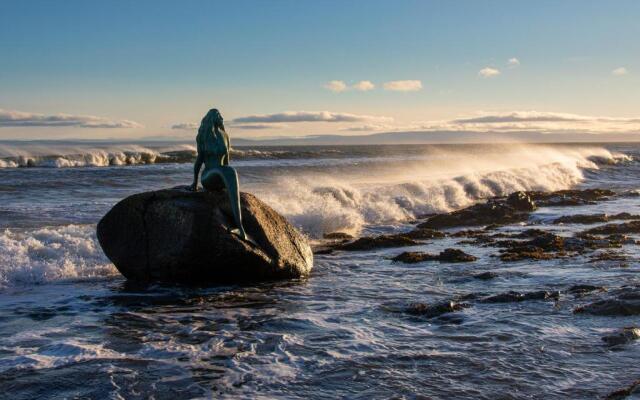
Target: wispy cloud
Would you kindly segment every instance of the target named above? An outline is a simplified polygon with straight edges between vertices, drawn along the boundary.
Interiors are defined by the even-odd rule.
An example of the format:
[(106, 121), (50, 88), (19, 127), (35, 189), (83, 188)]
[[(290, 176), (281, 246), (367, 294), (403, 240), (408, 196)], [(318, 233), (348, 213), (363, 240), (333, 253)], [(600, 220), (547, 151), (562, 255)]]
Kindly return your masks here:
[(254, 124), (234, 124), (230, 125), (232, 128), (244, 130), (256, 130), (277, 129), (282, 129), (288, 126), (283, 124), (267, 123), (256, 123)]
[(520, 64), (520, 62), (518, 58), (512, 57), (514, 58), (510, 58), (507, 62), (507, 65), (512, 68), (518, 67)]
[(352, 126), (341, 129), (343, 131), (360, 132), (381, 131), (390, 131), (396, 129), (396, 127), (386, 124), (364, 124), (366, 125)]
[(347, 86), (345, 82), (340, 80), (334, 80), (327, 82), (324, 86), (324, 88), (337, 93), (347, 90)]
[(391, 117), (363, 115), (325, 111), (289, 111), (280, 113), (259, 115), (253, 115), (237, 118), (232, 121), (236, 124), (253, 123), (266, 123), (270, 124), (275, 123), (316, 122), (389, 122), (393, 120)]
[[(279, 129), (286, 128), (286, 125), (282, 124), (272, 123), (231, 123), (226, 126), (236, 129), (247, 130), (258, 130), (275, 129)], [(200, 125), (199, 123), (190, 123), (177, 123), (171, 126), (171, 129), (178, 130), (188, 130), (192, 131), (198, 129)]]
[(173, 125), (172, 124), (171, 129), (178, 130), (191, 130), (198, 129), (199, 125), (200, 124), (194, 123), (177, 123)]
[(398, 80), (396, 81), (390, 81), (383, 84), (384, 89), (390, 91), (399, 91), (403, 92), (418, 91), (423, 88), (421, 80)]
[(478, 75), (483, 78), (491, 78), (500, 75), (501, 72), (497, 69), (489, 67), (485, 67), (478, 72)]
[(463, 132), (524, 132), (594, 134), (603, 133), (640, 133), (640, 117), (624, 118), (618, 117), (592, 116), (564, 113), (532, 111), (513, 111), (511, 112), (500, 112), (480, 113), (475, 116), (464, 117), (447, 120), (425, 121), (402, 125), (376, 124), (368, 124), (352, 126), (342, 129), (349, 131), (440, 131)]
[(615, 76), (621, 76), (626, 75), (628, 74), (628, 70), (624, 67), (619, 67), (611, 71), (611, 73)]
[(372, 90), (376, 87), (375, 86), (371, 81), (365, 80), (363, 80), (356, 83), (351, 87), (354, 89), (360, 91), (367, 91)]
[(82, 115), (62, 114), (54, 114), (50, 115), (27, 112), (15, 111), (0, 109), (0, 127), (69, 127), (92, 128), (142, 128), (143, 126), (136, 122), (128, 120), (114, 120), (102, 117)]

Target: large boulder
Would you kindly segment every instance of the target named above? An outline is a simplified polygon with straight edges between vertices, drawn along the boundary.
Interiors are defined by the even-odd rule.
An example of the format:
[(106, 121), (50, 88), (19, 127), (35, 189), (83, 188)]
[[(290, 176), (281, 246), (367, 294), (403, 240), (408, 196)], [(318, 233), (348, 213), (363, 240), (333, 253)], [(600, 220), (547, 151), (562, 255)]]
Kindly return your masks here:
[(119, 202), (100, 221), (97, 228), (98, 239), (106, 255), (127, 279), (142, 281), (187, 282), (202, 284), (228, 283), (304, 277), (309, 274), (313, 263), (312, 251), (305, 238), (282, 216), (250, 193), (241, 193), (241, 200), (243, 223), (250, 240), (246, 241), (230, 231), (234, 225), (227, 194), (223, 191), (209, 192), (193, 192), (183, 189), (175, 188), (132, 195)]

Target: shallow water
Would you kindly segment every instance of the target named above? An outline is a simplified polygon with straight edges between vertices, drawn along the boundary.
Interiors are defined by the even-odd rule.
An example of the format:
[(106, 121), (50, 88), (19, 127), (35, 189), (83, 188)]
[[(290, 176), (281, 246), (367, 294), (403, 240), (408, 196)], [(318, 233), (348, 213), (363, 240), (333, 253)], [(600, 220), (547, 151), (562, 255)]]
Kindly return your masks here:
[[(401, 312), (410, 302), (433, 302), (473, 293), (497, 294), (507, 291), (564, 290), (574, 284), (594, 284), (611, 288), (640, 283), (637, 245), (627, 245), (615, 251), (628, 255), (628, 261), (590, 262), (588, 257), (506, 263), (493, 256), (498, 249), (459, 244), (464, 238), (438, 239), (415, 247), (316, 256), (314, 272), (307, 280), (237, 287), (197, 288), (152, 286), (138, 287), (125, 283), (101, 252), (93, 235), (97, 219), (119, 199), (134, 192), (188, 183), (191, 166), (186, 163), (166, 163), (140, 166), (98, 166), (74, 168), (7, 168), (0, 170), (0, 266), (0, 398), (168, 398), (229, 397), (252, 398), (598, 398), (639, 378), (637, 342), (618, 348), (607, 348), (600, 338), (620, 327), (640, 324), (639, 317), (601, 317), (573, 314), (573, 308), (592, 299), (562, 294), (560, 300), (496, 304), (475, 303), (464, 311), (429, 320)], [(636, 190), (639, 164), (634, 160), (640, 145), (607, 145), (599, 146), (530, 146), (514, 149), (485, 146), (372, 146), (368, 148), (305, 148), (304, 158), (256, 156), (240, 158), (237, 163), (244, 189), (257, 193), (314, 238), (330, 230), (346, 230), (362, 234), (401, 231), (417, 213), (455, 209), (487, 197), (521, 189), (552, 190), (575, 186), (612, 188), (618, 191)], [(572, 224), (547, 226), (557, 215), (628, 212), (640, 214), (640, 197), (623, 197), (589, 206), (545, 208), (536, 211), (527, 224), (503, 227), (499, 231), (517, 231), (536, 226), (568, 236), (586, 227)], [(407, 249), (434, 252), (454, 246), (480, 258), (476, 262), (461, 264), (430, 262), (411, 265), (390, 262), (389, 258)], [(474, 273), (493, 271), (500, 276), (490, 281), (475, 280)], [(602, 157), (620, 162), (607, 166)]]

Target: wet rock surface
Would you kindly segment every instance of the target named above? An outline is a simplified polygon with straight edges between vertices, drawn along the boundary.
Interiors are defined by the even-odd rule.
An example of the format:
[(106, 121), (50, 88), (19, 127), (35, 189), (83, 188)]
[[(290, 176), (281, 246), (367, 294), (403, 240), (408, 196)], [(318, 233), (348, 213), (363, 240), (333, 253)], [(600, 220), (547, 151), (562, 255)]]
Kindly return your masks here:
[(418, 263), (426, 261), (436, 261), (452, 263), (465, 262), (471, 262), (478, 259), (474, 256), (470, 255), (458, 249), (448, 248), (438, 254), (434, 254), (419, 252), (404, 252), (393, 258), (392, 259), (393, 261), (407, 263)]
[(369, 237), (363, 237), (351, 242), (336, 245), (332, 248), (336, 250), (355, 251), (362, 251), (396, 247), (411, 246), (420, 244), (421, 243), (403, 234), (398, 234), (396, 235), (384, 235)]
[(640, 315), (640, 287), (630, 286), (632, 287), (623, 287), (614, 291), (610, 291), (606, 297), (601, 299), (575, 308), (573, 313), (580, 314), (587, 314), (601, 316), (629, 316)]
[(565, 216), (558, 218), (553, 221), (554, 224), (573, 223), (578, 224), (587, 224), (604, 223), (615, 220), (633, 220), (640, 219), (640, 215), (631, 214), (629, 213), (624, 212), (612, 215), (602, 214), (580, 214)]
[[(486, 203), (473, 205), (464, 209), (445, 214), (438, 214), (428, 219), (424, 222), (418, 225), (419, 228), (439, 229), (463, 226), (471, 226), (513, 223), (527, 220), (529, 215), (532, 210), (522, 205), (528, 200), (519, 199), (514, 201), (517, 205), (516, 208), (504, 199), (491, 199)], [(531, 206), (535, 210), (535, 205), (531, 201)], [(526, 198), (522, 191), (518, 193)]]
[(640, 233), (640, 221), (634, 221), (629, 222), (609, 224), (597, 227), (592, 228), (588, 230), (584, 231), (584, 234), (601, 235), (620, 234), (635, 233)]
[(341, 232), (331, 232), (333, 233), (328, 233), (323, 235), (324, 240), (325, 239), (334, 240), (343, 240), (354, 239), (353, 235), (347, 233)]
[(494, 279), (498, 277), (499, 276), (497, 273), (489, 271), (485, 272), (473, 275), (473, 278), (486, 281)]
[(612, 392), (605, 397), (605, 400), (621, 400), (629, 398), (629, 396), (634, 395), (640, 393), (640, 378), (626, 387)]
[(640, 339), (640, 327), (626, 327), (611, 335), (605, 336), (601, 339), (609, 346), (619, 346), (627, 344), (639, 339)]
[(574, 285), (570, 287), (567, 291), (570, 295), (571, 294), (578, 296), (583, 296), (590, 293), (595, 292), (605, 292), (606, 288), (602, 286), (598, 286), (585, 284), (580, 284), (578, 285)]
[(556, 291), (544, 291), (540, 291), (528, 292), (523, 293), (521, 292), (511, 291), (504, 293), (496, 295), (483, 298), (478, 301), (481, 303), (505, 303), (518, 302), (532, 300), (559, 300), (560, 293)]
[(433, 304), (418, 303), (414, 303), (408, 306), (405, 311), (407, 314), (429, 318), (432, 318), (440, 316), (444, 314), (451, 313), (462, 310), (469, 306), (465, 304), (452, 301), (444, 301), (439, 303)]
[(616, 193), (607, 189), (593, 189), (577, 190), (563, 190), (551, 192), (530, 191), (526, 192), (530, 197), (539, 207), (554, 206), (575, 206), (593, 204), (598, 201), (608, 200), (616, 195)]

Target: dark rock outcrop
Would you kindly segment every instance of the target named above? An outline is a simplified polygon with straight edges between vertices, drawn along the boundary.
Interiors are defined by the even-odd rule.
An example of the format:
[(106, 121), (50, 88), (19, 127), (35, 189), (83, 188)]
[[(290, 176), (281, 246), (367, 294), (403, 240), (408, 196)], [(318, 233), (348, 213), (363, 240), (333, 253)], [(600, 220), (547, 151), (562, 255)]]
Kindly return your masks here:
[(605, 336), (602, 339), (607, 345), (612, 346), (618, 346), (627, 344), (636, 340), (640, 339), (640, 328), (636, 327), (626, 327), (611, 335)]
[(577, 284), (579, 285), (574, 285), (569, 288), (567, 292), (576, 296), (583, 296), (593, 292), (606, 292), (606, 288), (602, 286), (597, 286), (585, 284)]
[(582, 214), (563, 216), (558, 218), (553, 221), (554, 224), (572, 223), (579, 224), (587, 224), (604, 223), (615, 220), (636, 220), (640, 219), (640, 215), (636, 215), (624, 212), (612, 215), (602, 214)]
[(434, 254), (419, 252), (404, 252), (400, 254), (392, 259), (394, 261), (406, 263), (417, 263), (425, 261), (436, 261), (453, 263), (462, 262), (470, 262), (478, 259), (474, 256), (470, 255), (458, 249), (448, 248), (436, 255)]
[(583, 232), (583, 234), (597, 234), (602, 235), (617, 234), (636, 233), (640, 233), (640, 220), (635, 220), (629, 222), (623, 223), (619, 223), (609, 224), (592, 228)]
[(444, 301), (436, 304), (414, 303), (408, 306), (405, 312), (409, 314), (414, 315), (430, 318), (437, 317), (444, 314), (460, 311), (469, 305), (452, 301)]
[(109, 211), (98, 224), (97, 235), (104, 252), (124, 276), (132, 280), (149, 281), (205, 283), (222, 283), (266, 280), (302, 277), (308, 275), (312, 267), (313, 255), (305, 237), (301, 234), (278, 213), (251, 194), (241, 192), (241, 202), (244, 228), (252, 241), (246, 241), (229, 231), (233, 226), (233, 219), (225, 191), (213, 192), (192, 192), (177, 188), (137, 194), (122, 200)]
[(417, 228), (423, 228), (438, 229), (465, 226), (471, 226), (488, 225), (497, 223), (502, 224), (518, 222), (528, 220), (529, 212), (525, 211), (521, 211), (515, 208), (503, 201), (489, 201), (489, 202), (474, 205), (461, 210), (454, 211), (450, 213), (436, 215), (419, 224)]
[(603, 316), (625, 316), (640, 315), (640, 299), (617, 299), (606, 299), (597, 301), (574, 309), (574, 313), (579, 313)]
[(605, 400), (620, 400), (627, 399), (629, 396), (637, 394), (639, 392), (640, 384), (640, 379), (639, 379), (625, 387), (610, 393), (605, 397)]
[(445, 234), (442, 232), (437, 230), (426, 228), (418, 228), (411, 231), (405, 233), (404, 236), (408, 237), (412, 239), (420, 240), (427, 239), (437, 239), (444, 238)]
[(351, 242), (337, 245), (332, 247), (332, 249), (339, 250), (354, 251), (373, 250), (383, 248), (401, 247), (406, 246), (418, 245), (420, 243), (409, 237), (403, 234), (397, 234), (393, 235), (384, 235), (369, 237), (363, 237)]
[(584, 224), (591, 224), (608, 222), (609, 220), (606, 214), (592, 214), (590, 215), (579, 214), (575, 215), (562, 216), (554, 220), (553, 219), (553, 224), (563, 224), (567, 223)]
[(519, 292), (512, 291), (504, 293), (484, 298), (479, 301), (482, 303), (503, 303), (518, 302), (530, 300), (559, 300), (559, 292), (555, 291), (554, 292), (546, 291), (539, 291), (523, 293)]
[(485, 272), (473, 275), (473, 278), (480, 280), (491, 280), (497, 278), (499, 275), (497, 273), (489, 271)]
[(540, 207), (549, 206), (575, 206), (593, 204), (598, 201), (607, 200), (611, 197), (615, 196), (616, 193), (610, 190), (609, 189), (592, 189), (578, 190), (574, 189), (551, 192), (529, 191), (525, 193)]
[(334, 240), (346, 240), (353, 239), (353, 235), (347, 233), (341, 232), (331, 232), (333, 233), (328, 233), (323, 235), (324, 240), (325, 239)]

